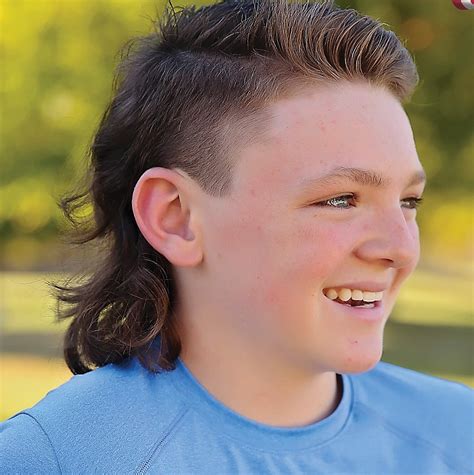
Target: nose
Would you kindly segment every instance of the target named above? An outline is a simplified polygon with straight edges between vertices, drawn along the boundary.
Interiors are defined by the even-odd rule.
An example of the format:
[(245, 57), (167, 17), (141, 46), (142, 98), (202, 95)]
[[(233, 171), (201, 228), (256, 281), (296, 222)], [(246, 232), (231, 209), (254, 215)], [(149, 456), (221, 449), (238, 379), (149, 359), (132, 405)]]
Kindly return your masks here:
[(382, 213), (373, 216), (370, 222), (366, 222), (366, 234), (362, 243), (356, 248), (355, 253), (357, 257), (366, 261), (376, 262), (392, 268), (414, 267), (418, 261), (420, 252), (418, 227), (416, 222), (413, 218), (409, 219), (405, 216), (402, 209), (398, 208), (390, 211), (386, 210)]

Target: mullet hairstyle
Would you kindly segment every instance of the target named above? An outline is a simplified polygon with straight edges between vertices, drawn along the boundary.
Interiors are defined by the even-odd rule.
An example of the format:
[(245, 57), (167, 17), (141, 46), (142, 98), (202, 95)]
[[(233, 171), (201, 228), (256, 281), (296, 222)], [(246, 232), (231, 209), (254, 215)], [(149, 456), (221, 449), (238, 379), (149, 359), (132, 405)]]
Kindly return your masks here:
[[(103, 116), (89, 151), (90, 163), (84, 190), (61, 199), (60, 205), (66, 217), (73, 224), (72, 243), (79, 244), (91, 243), (104, 251), (92, 271), (72, 277), (62, 284), (52, 284), (58, 300), (58, 320), (71, 319), (64, 341), (64, 357), (73, 374), (84, 373), (110, 363), (117, 363), (136, 356), (144, 367), (155, 372), (174, 369), (181, 345), (173, 312), (177, 295), (171, 263), (148, 243), (140, 232), (133, 215), (131, 203), (134, 187), (141, 175), (152, 166), (183, 169), (209, 195), (222, 198), (231, 192), (233, 167), (232, 148), (244, 141), (256, 140), (264, 127), (262, 117), (266, 105), (305, 86), (347, 81), (364, 81), (387, 89), (402, 103), (410, 98), (419, 80), (416, 67), (409, 53), (394, 33), (385, 29), (379, 22), (352, 9), (339, 9), (331, 0), (323, 2), (274, 0), (228, 1), (197, 9), (193, 6), (176, 10), (170, 5), (152, 35), (133, 40), (116, 72), (114, 95)], [(88, 205), (94, 211), (86, 221), (76, 218)], [(159, 336), (160, 345), (153, 345)]]

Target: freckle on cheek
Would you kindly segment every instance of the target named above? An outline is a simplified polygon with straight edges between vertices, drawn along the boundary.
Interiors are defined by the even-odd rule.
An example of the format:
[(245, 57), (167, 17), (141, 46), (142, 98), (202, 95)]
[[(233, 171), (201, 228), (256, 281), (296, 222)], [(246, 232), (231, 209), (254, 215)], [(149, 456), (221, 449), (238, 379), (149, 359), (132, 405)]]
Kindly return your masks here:
[(266, 306), (269, 306), (274, 308), (278, 308), (285, 304), (285, 294), (284, 289), (273, 286), (269, 287), (258, 289), (260, 300), (261, 298)]

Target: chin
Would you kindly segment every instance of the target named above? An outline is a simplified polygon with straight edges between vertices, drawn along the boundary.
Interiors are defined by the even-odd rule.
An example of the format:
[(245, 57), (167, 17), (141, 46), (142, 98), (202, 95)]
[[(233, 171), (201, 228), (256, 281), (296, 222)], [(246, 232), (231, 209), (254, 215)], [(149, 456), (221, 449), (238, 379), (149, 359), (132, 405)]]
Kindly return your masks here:
[(369, 349), (367, 348), (361, 348), (357, 350), (351, 351), (345, 355), (343, 359), (339, 359), (335, 372), (347, 374), (354, 374), (367, 372), (374, 368), (381, 360), (383, 352), (383, 345), (381, 344)]

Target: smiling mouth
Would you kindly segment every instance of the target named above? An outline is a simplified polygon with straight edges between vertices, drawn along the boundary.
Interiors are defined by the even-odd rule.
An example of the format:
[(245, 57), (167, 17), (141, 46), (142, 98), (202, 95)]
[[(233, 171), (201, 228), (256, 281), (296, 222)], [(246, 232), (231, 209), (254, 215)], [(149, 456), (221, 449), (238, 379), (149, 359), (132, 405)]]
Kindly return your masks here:
[(383, 292), (374, 292), (357, 289), (349, 289), (345, 288), (339, 289), (330, 288), (323, 290), (323, 294), (329, 299), (339, 304), (351, 307), (368, 308), (368, 309), (378, 307), (383, 297)]

